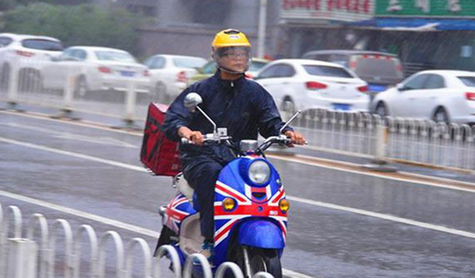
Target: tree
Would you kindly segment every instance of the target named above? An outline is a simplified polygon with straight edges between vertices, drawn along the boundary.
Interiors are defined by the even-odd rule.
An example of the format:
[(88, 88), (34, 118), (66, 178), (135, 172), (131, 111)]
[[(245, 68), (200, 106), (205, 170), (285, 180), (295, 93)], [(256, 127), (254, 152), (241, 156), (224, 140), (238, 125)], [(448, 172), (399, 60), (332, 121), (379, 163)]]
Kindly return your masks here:
[(103, 46), (112, 47), (126, 50), (135, 53), (136, 47), (136, 42), (138, 38), (136, 30), (145, 21), (136, 15), (119, 8), (115, 8), (103, 9), (97, 6), (88, 4), (75, 6), (58, 6), (45, 3), (37, 3), (26, 6), (20, 6), (13, 10), (7, 11), (4, 16), (5, 28), (7, 32), (50, 36), (60, 39), (65, 46), (78, 45)]

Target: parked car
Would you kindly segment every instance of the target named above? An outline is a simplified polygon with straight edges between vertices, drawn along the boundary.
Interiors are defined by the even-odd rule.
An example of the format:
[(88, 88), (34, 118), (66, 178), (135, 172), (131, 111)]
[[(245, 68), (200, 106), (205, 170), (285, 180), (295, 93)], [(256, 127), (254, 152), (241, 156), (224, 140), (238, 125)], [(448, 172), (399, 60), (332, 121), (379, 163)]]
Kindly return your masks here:
[(355, 73), (341, 65), (320, 61), (300, 59), (283, 59), (271, 62), (265, 67), (260, 72), (255, 78), (274, 98), (281, 110), (289, 112), (296, 110), (303, 110), (317, 108), (345, 111), (368, 111), (369, 105), (369, 97), (367, 93), (367, 83), (359, 78)]
[[(194, 76), (189, 79), (189, 85), (197, 81), (204, 79), (213, 75), (216, 71), (216, 63), (214, 60), (210, 60), (202, 67), (198, 69), (198, 73)], [(246, 76), (249, 78), (254, 78), (261, 69), (270, 62), (270, 61), (266, 59), (256, 58), (252, 58), (252, 62), (249, 68), (246, 72)]]
[(151, 75), (151, 89), (156, 99), (167, 102), (174, 98), (186, 88), (188, 83), (188, 79), (198, 73), (197, 69), (203, 66), (207, 61), (203, 58), (190, 56), (174, 55), (163, 55), (155, 55), (147, 59), (144, 64), (148, 67)]
[(352, 70), (362, 79), (368, 83), (368, 90), (371, 97), (378, 93), (387, 89), (390, 87), (395, 85), (403, 80), (403, 71), (400, 60), (397, 56), (392, 54), (372, 51), (348, 50), (321, 50), (317, 51), (311, 51), (306, 53), (301, 57), (304, 59), (311, 59), (336, 63), (346, 67)]
[(74, 77), (75, 90), (78, 94), (83, 95), (90, 91), (104, 90), (108, 89), (123, 90), (127, 90), (130, 81), (135, 81), (135, 90), (141, 92), (148, 92), (149, 88), (149, 75), (147, 67), (137, 62), (135, 58), (127, 51), (111, 48), (87, 46), (75, 46), (65, 49), (60, 56), (53, 58), (51, 62), (42, 67), (42, 77), (43, 87), (49, 89), (63, 89), (68, 78)]
[(475, 73), (467, 71), (439, 70), (420, 71), (409, 77), (394, 88), (389, 89), (377, 95), (372, 103), (372, 111), (381, 116), (427, 119), (438, 122), (475, 123)]
[(15, 65), (19, 74), (19, 85), (26, 85), (29, 83), (36, 83), (40, 81), (40, 69), (43, 63), (49, 61), (51, 57), (61, 54), (63, 50), (63, 46), (61, 41), (55, 38), (43, 36), (25, 35), (6, 33), (0, 33), (0, 88), (4, 89), (8, 87), (11, 76), (12, 69)]

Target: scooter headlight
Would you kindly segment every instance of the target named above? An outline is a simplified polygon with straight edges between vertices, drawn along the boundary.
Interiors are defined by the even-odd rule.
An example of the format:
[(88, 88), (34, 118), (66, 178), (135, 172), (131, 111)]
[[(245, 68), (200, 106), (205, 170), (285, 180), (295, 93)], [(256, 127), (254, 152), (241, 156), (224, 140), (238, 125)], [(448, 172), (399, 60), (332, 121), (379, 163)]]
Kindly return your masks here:
[(250, 164), (249, 169), (249, 177), (252, 182), (258, 185), (261, 185), (266, 183), (270, 180), (271, 170), (268, 164), (262, 160), (255, 160)]

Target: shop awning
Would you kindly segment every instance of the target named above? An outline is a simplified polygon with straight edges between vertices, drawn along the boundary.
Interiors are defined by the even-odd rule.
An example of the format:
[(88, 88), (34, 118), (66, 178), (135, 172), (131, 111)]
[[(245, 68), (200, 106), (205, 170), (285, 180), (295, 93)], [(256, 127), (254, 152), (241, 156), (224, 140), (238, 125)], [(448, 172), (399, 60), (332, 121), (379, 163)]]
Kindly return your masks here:
[(350, 23), (349, 26), (367, 27), (384, 30), (405, 31), (421, 31), (464, 30), (475, 30), (475, 20), (461, 19), (419, 19), (413, 18), (409, 19), (393, 18), (378, 18), (374, 19)]

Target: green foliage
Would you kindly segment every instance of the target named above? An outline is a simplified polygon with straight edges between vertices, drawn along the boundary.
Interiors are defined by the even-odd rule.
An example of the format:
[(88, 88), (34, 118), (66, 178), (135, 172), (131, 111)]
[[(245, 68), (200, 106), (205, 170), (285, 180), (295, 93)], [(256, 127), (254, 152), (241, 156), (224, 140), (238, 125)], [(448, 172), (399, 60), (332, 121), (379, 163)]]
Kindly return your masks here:
[(103, 8), (93, 5), (64, 6), (52, 5), (44, 3), (39, 3), (26, 6), (20, 6), (5, 13), (4, 18), (5, 25), (3, 29), (7, 32), (51, 36), (59, 39), (63, 42), (65, 46), (80, 45), (97, 46), (104, 46), (122, 49), (135, 53), (136, 40), (138, 39), (136, 30), (144, 21), (136, 15), (122, 9), (114, 8)]

